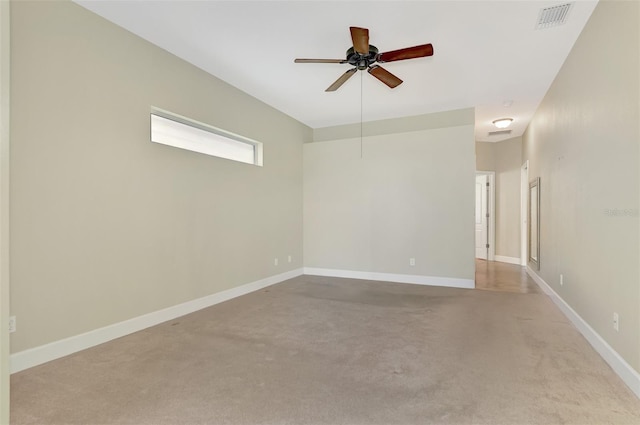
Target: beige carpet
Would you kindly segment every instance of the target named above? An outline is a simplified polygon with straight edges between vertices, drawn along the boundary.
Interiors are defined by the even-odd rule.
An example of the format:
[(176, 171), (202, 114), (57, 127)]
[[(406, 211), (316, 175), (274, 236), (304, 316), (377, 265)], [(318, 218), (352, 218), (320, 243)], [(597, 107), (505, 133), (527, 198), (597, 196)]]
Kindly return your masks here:
[(12, 376), (11, 424), (446, 424), (640, 424), (640, 402), (545, 295), (504, 293), (304, 276)]

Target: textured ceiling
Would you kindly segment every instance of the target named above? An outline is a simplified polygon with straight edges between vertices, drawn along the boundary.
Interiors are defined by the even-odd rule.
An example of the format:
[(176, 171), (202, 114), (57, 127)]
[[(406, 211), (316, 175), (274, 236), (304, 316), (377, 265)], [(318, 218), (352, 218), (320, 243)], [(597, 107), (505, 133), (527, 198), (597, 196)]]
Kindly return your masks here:
[[(476, 107), (476, 141), (498, 141), (521, 135), (595, 7), (597, 1), (574, 1), (565, 24), (542, 30), (535, 30), (539, 10), (564, 3), (555, 1), (211, 1), (82, 1), (76, 2), (302, 122), (314, 128), (359, 122), (361, 117), (368, 121), (472, 107)], [(382, 65), (405, 82), (393, 91), (365, 72), (359, 72), (336, 92), (326, 94), (325, 89), (349, 68), (346, 64), (293, 64), (294, 58), (343, 58), (350, 44), (349, 25), (370, 28), (370, 42), (382, 52), (427, 43), (433, 43), (435, 53), (433, 57), (389, 63)], [(487, 132), (497, 130), (490, 122), (504, 116), (514, 118), (511, 135), (489, 137)]]

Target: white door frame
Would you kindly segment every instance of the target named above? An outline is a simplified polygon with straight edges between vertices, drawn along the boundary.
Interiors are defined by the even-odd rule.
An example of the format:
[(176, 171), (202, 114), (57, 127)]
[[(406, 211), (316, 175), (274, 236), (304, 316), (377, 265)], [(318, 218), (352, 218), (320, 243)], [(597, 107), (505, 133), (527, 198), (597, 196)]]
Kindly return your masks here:
[(487, 261), (495, 261), (495, 241), (496, 229), (495, 206), (495, 171), (480, 171), (476, 171), (476, 175), (487, 175), (489, 183), (489, 195), (487, 200), (487, 204), (489, 213), (489, 227), (487, 236), (488, 236), (489, 249)]
[(527, 159), (521, 167), (521, 227), (521, 235), (520, 239), (521, 243), (520, 252), (520, 263), (523, 267), (527, 265), (528, 237), (528, 203), (529, 177), (529, 162)]
[(10, 118), (9, 109), (10, 80), (9, 76), (10, 66), (9, 38), (10, 34), (10, 1), (0, 1), (0, 424), (9, 424), (10, 359), (8, 319), (10, 312), (9, 298), (10, 294), (9, 277), (9, 138), (10, 134), (9, 129)]

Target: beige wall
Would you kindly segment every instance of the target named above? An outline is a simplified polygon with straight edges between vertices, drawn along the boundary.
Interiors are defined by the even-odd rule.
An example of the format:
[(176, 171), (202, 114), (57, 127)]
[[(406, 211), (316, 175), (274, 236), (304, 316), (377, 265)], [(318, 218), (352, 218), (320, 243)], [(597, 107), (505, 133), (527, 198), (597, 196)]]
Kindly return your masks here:
[(520, 209), (521, 193), (522, 137), (517, 137), (496, 143), (495, 152), (496, 188), (497, 192), (496, 201), (496, 221), (500, 224), (496, 226), (496, 255), (505, 256), (515, 258), (520, 258), (520, 241), (521, 231), (520, 227), (521, 213)]
[(479, 171), (495, 171), (495, 164), (494, 143), (476, 142), (475, 146), (476, 148), (476, 169)]
[[(13, 2), (12, 7), (12, 57), (11, 250), (12, 258), (11, 313), (18, 317), (18, 331), (11, 336), (12, 352), (17, 352), (280, 273), (302, 267), (302, 143), (311, 139), (312, 130), (223, 82), (70, 2)], [(152, 105), (264, 142), (264, 167), (258, 167), (149, 143), (149, 115)], [(274, 266), (273, 257), (280, 257), (280, 266)], [(292, 264), (282, 260), (292, 254)]]
[(313, 129), (313, 142), (328, 141), (352, 138), (359, 138), (362, 130), (363, 136), (386, 135), (390, 135), (409, 132), (458, 126), (474, 122), (475, 116), (475, 112), (473, 108), (467, 108), (463, 109), (455, 110), (419, 115), (365, 122), (361, 127), (360, 123), (320, 128)]
[(10, 80), (9, 76), (10, 68), (9, 64), (10, 56), (10, 18), (10, 2), (1, 1), (0, 6), (0, 424), (9, 424), (9, 396), (10, 386), (9, 341), (8, 320), (10, 312), (9, 255), (9, 126), (9, 96)]
[(476, 142), (476, 168), (480, 171), (495, 171), (495, 179), (496, 249), (495, 255), (516, 258), (520, 258), (520, 220), (521, 216), (520, 207), (520, 187), (521, 181), (520, 170), (522, 163), (522, 137), (516, 137), (503, 141), (494, 143)]
[[(598, 5), (539, 108), (525, 134), (523, 158), (530, 161), (529, 177), (541, 177), (541, 231), (540, 276), (610, 345), (634, 368), (640, 372), (640, 271), (638, 267), (639, 252), (639, 155), (640, 135), (638, 120), (640, 115), (639, 102), (640, 6), (639, 2), (601, 1)], [(620, 315), (620, 329), (617, 333), (611, 324), (614, 311)], [(564, 274), (564, 286), (559, 285), (559, 275)]]
[[(363, 157), (360, 156), (360, 138), (350, 138), (304, 144), (304, 245), (305, 267), (355, 271), (474, 279), (474, 220), (473, 216), (475, 159), (474, 146), (473, 110), (468, 110), (457, 126), (433, 128), (401, 133), (371, 135), (363, 139)], [(416, 266), (410, 266), (408, 260), (416, 258)], [(424, 123), (432, 122), (426, 116)]]

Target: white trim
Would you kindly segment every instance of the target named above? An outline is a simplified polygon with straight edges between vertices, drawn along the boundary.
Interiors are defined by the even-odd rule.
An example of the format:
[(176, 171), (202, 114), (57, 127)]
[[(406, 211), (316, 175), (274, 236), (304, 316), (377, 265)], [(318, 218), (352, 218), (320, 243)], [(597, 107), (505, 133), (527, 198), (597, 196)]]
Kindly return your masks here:
[(153, 312), (131, 319), (47, 344), (20, 352), (11, 355), (11, 373), (15, 373), (74, 353), (179, 317), (249, 293), (292, 278), (302, 275), (302, 268), (294, 270), (246, 284), (207, 296)]
[(552, 300), (608, 364), (633, 392), (640, 398), (640, 374), (621, 357), (610, 345), (553, 290), (537, 273), (527, 266), (526, 271), (540, 287)]
[(441, 277), (384, 273), (358, 271), (331, 269), (304, 267), (304, 275), (311, 275), (333, 277), (361, 279), (368, 280), (415, 284), (421, 285), (451, 287), (455, 288), (472, 289), (476, 288), (474, 279), (468, 279)]
[(495, 257), (495, 261), (512, 264), (519, 265), (521, 265), (521, 259), (516, 257), (512, 257), (506, 256), (496, 255)]

